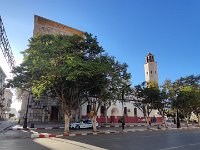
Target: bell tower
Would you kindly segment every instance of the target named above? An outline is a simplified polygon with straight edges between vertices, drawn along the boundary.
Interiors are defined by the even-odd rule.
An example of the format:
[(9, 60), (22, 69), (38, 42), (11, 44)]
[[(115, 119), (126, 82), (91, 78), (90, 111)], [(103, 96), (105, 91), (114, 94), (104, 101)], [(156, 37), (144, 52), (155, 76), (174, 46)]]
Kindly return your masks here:
[(150, 54), (152, 53), (147, 53), (149, 54), (146, 56), (146, 63), (144, 65), (145, 76), (145, 80), (147, 83), (152, 82), (159, 84), (158, 83), (158, 75), (157, 66), (157, 62), (154, 61), (154, 55)]

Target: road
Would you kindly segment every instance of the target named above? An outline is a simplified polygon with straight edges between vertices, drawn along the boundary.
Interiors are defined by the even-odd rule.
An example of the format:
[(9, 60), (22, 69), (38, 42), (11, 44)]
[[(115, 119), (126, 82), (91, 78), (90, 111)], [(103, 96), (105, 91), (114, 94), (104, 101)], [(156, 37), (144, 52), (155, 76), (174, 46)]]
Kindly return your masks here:
[(188, 130), (176, 130), (154, 131), (148, 131), (128, 133), (115, 134), (103, 135), (92, 135), (71, 137), (49, 138), (41, 138), (31, 139), (29, 131), (8, 131), (0, 134), (0, 150), (36, 150), (34, 149), (41, 150), (61, 150), (65, 149), (70, 150), (103, 150), (107, 149), (112, 150), (167, 150), (195, 150), (200, 149), (200, 129), (190, 129)]
[(130, 150), (170, 150), (174, 149), (179, 150), (190, 150), (194, 149), (195, 150), (200, 149), (200, 130), (195, 129), (197, 130), (191, 129), (193, 130), (182, 130), (160, 131), (149, 131), (130, 133), (118, 134), (104, 135), (98, 136), (76, 137), (71, 137), (66, 139), (76, 141), (88, 144), (92, 144), (106, 149), (115, 150), (123, 150), (121, 149)]
[(0, 120), (0, 132), (4, 130), (5, 128), (13, 125), (17, 123), (15, 121), (7, 120), (4, 121)]

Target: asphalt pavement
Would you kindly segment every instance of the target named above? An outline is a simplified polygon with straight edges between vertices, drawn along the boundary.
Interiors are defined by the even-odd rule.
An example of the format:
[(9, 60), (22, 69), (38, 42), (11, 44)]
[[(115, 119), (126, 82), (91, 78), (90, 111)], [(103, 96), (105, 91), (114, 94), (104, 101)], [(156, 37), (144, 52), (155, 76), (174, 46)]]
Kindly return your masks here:
[(107, 135), (90, 136), (80, 137), (62, 137), (62, 139), (66, 139), (71, 141), (75, 141), (81, 143), (89, 144), (106, 149), (113, 150), (123, 150), (121, 149), (130, 150), (196, 150), (200, 149), (200, 129), (192, 129), (188, 130), (175, 130), (155, 131), (157, 132), (151, 131), (138, 132), (130, 133), (113, 134)]
[(36, 150), (34, 149), (41, 150), (61, 150), (65, 149), (70, 150), (126, 150), (196, 150), (200, 149), (200, 129), (188, 129), (184, 129), (164, 130), (149, 130), (132, 132), (113, 134), (78, 136), (71, 137), (69, 136), (63, 136), (55, 138), (31, 138), (27, 135), (31, 135), (30, 131), (18, 130), (8, 130), (5, 132), (0, 134), (0, 150)]
[(16, 121), (8, 120), (0, 120), (0, 132), (1, 132), (6, 129), (12, 127), (12, 126), (17, 124), (17, 122)]

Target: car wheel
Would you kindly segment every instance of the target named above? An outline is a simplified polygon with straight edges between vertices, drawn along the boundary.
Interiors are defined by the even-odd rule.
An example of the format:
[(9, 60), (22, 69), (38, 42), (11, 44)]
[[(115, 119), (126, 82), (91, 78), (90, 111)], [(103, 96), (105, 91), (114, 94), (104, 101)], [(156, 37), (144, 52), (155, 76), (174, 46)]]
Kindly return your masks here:
[(80, 126), (76, 126), (76, 129), (80, 129)]

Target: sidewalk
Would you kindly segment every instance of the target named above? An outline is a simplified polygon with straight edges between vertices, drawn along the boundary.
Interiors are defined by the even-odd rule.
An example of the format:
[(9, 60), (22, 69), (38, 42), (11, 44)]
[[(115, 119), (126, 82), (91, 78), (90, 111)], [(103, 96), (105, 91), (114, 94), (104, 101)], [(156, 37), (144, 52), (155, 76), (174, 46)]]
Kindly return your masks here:
[(176, 130), (189, 129), (193, 129), (197, 127), (188, 127), (190, 128), (184, 127), (178, 129), (176, 128), (168, 128), (162, 127), (158, 129), (159, 128), (155, 127), (156, 126), (148, 128), (144, 127), (136, 128), (131, 128), (122, 130), (121, 128), (109, 129), (102, 129), (100, 128), (96, 131), (98, 132), (93, 132), (92, 129), (88, 130), (70, 130), (70, 132), (68, 133), (63, 133), (63, 129), (55, 130), (47, 130), (43, 131), (39, 130), (36, 131), (32, 130), (29, 131), (33, 133), (32, 135), (31, 133), (31, 138), (42, 138), (59, 137), (67, 136), (69, 137), (74, 136), (78, 136), (95, 135), (112, 134), (122, 134), (126, 133), (141, 132), (145, 132), (143, 131), (150, 132), (154, 132), (166, 130)]
[[(78, 130), (74, 129), (70, 129), (70, 133), (65, 134), (64, 131), (64, 124), (54, 124), (50, 123), (46, 124), (35, 124), (35, 128), (28, 128), (24, 131), (22, 127), (22, 125), (17, 125), (9, 129), (12, 130), (23, 130), (20, 132), (26, 132), (29, 137), (34, 138), (46, 138), (53, 137), (72, 136), (76, 136), (91, 135), (108, 134), (117, 133), (119, 134), (131, 132), (152, 131), (171, 130), (177, 130), (177, 128), (173, 127), (166, 128), (163, 126), (159, 126), (159, 128), (158, 129), (157, 124), (152, 124), (149, 129), (145, 124), (126, 124), (126, 126), (124, 130), (123, 131), (120, 124), (113, 124), (103, 127), (103, 124), (100, 125), (102, 126), (97, 128), (98, 131), (94, 133), (92, 129), (82, 129)], [(191, 129), (196, 128), (195, 126), (185, 127), (184, 127), (182, 123), (182, 128), (180, 129)]]
[[(64, 124), (62, 123), (34, 123), (34, 128), (31, 128), (31, 123), (28, 123), (28, 129), (44, 130), (47, 129), (62, 129), (64, 128)], [(120, 123), (111, 123), (107, 124), (103, 123), (99, 123), (98, 127), (100, 128), (103, 127), (107, 128), (114, 127), (120, 127), (123, 125)], [(141, 127), (143, 126), (144, 127), (148, 125), (145, 123), (127, 123), (126, 122), (125, 127)], [(21, 127), (24, 125), (18, 125), (13, 128), (11, 129), (16, 130), (20, 130), (24, 127)], [(159, 124), (155, 123), (152, 123), (151, 126), (156, 126)]]

